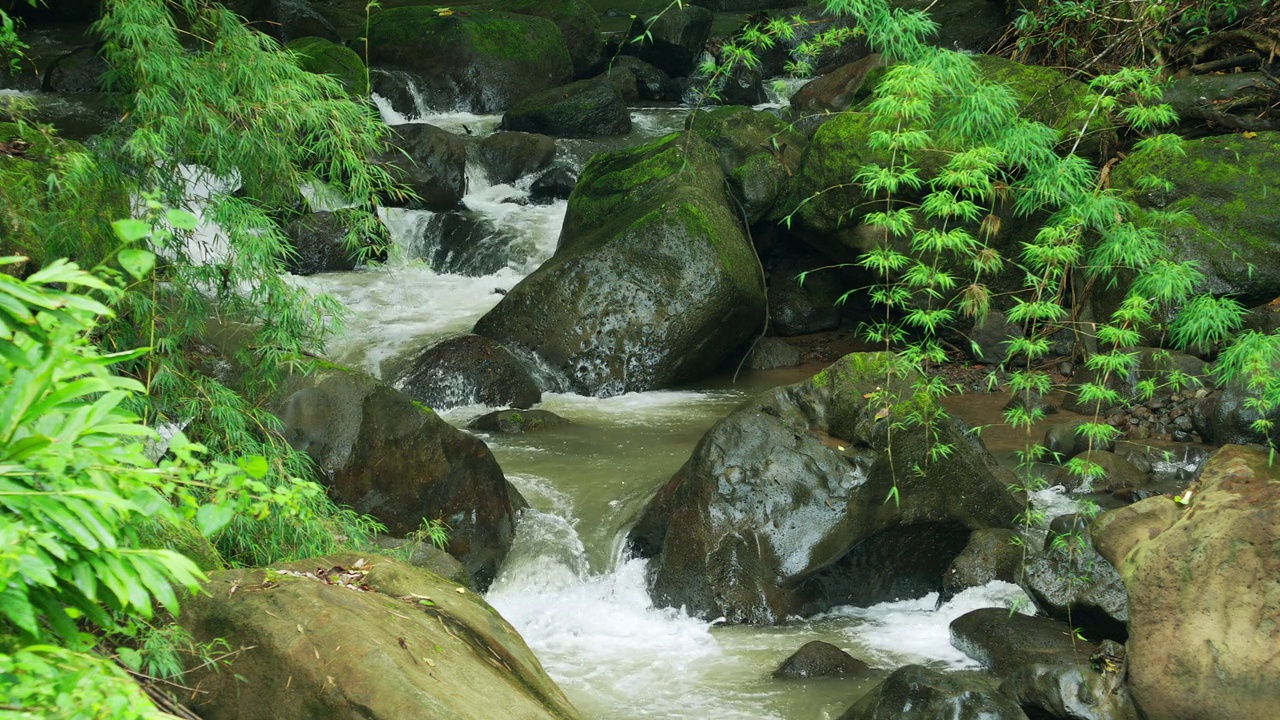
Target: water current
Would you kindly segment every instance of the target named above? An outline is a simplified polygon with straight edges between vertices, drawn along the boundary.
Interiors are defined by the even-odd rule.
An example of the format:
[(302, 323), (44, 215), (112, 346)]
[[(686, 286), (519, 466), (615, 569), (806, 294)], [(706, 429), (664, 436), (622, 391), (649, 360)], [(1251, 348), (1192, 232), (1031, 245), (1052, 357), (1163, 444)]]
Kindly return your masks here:
[[(796, 371), (749, 375), (734, 385), (639, 393), (604, 399), (549, 392), (540, 406), (572, 421), (572, 425), (523, 436), (484, 436), (507, 475), (531, 503), (519, 522), (515, 544), (487, 598), (520, 632), (554, 678), (587, 718), (823, 719), (836, 717), (894, 667), (916, 662), (947, 669), (974, 669), (978, 666), (949, 645), (948, 623), (957, 616), (979, 607), (1008, 607), (1024, 595), (1016, 586), (1000, 583), (966, 591), (935, 610), (936, 596), (863, 608), (837, 608), (821, 616), (772, 627), (731, 627), (692, 618), (678, 609), (653, 608), (645, 588), (645, 561), (624, 557), (621, 539), (651, 493), (682, 465), (703, 431), (755, 391), (802, 378)], [(479, 167), (468, 167), (467, 213), (480, 218), (512, 247), (506, 266), (485, 275), (441, 271), (419, 258), (430, 257), (436, 218), (426, 211), (384, 210), (398, 249), (389, 263), (374, 269), (295, 279), (300, 286), (337, 297), (346, 307), (345, 330), (327, 349), (334, 360), (380, 374), (387, 362), (443, 336), (465, 332), (511, 287), (553, 253), (567, 203), (540, 206), (526, 203), (529, 177), (510, 185), (491, 185)], [(862, 678), (800, 681), (774, 680), (769, 673), (788, 655), (813, 638), (832, 642), (876, 668)], [(685, 111), (677, 109), (636, 110), (632, 135), (608, 141), (560, 141), (557, 162), (580, 168), (594, 151), (639, 143), (681, 127)], [(499, 117), (420, 110), (408, 118), (378, 101), (388, 123), (425, 122), (475, 137), (495, 131)], [(491, 408), (465, 407), (446, 411), (443, 417), (460, 426)]]

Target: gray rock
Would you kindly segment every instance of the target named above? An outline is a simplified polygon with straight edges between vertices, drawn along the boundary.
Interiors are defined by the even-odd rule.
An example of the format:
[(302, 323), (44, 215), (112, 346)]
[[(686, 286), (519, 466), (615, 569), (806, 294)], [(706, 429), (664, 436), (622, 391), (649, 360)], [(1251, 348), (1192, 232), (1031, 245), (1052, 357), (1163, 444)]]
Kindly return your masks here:
[(1024, 551), (1020, 544), (1014, 544), (1019, 537), (1013, 530), (1002, 528), (987, 528), (973, 531), (965, 548), (952, 562), (943, 577), (943, 589), (952, 596), (968, 588), (984, 586), (994, 580), (1013, 583), (1017, 581), (1021, 571)]
[(511, 106), (502, 119), (502, 129), (544, 134), (558, 137), (580, 138), (625, 135), (631, 131), (630, 115), (625, 102), (617, 87), (604, 78), (597, 77), (550, 89), (530, 96)]
[[(891, 432), (894, 418), (864, 399), (881, 386), (902, 394), (901, 408), (925, 400), (912, 394), (908, 380), (886, 380), (890, 359), (882, 353), (853, 353), (807, 381), (764, 393), (710, 428), (688, 461), (651, 501), (627, 540), (638, 556), (651, 557), (652, 594), (657, 605), (682, 607), (701, 618), (725, 617), (729, 622), (766, 624), (844, 604), (869, 605), (888, 600), (919, 596), (941, 589), (943, 571), (963, 549), (972, 529), (1008, 526), (1021, 505), (1006, 489), (1013, 479), (955, 417), (944, 414), (935, 425), (937, 441), (953, 445), (948, 458), (932, 462), (923, 477), (909, 469), (924, 462), (933, 442), (921, 431)], [(896, 481), (899, 503), (885, 502)]]
[(802, 360), (802, 356), (799, 350), (785, 341), (777, 338), (761, 338), (755, 343), (746, 360), (746, 367), (753, 370), (767, 370), (780, 368), (793, 367), (800, 364)]
[(870, 668), (866, 663), (853, 657), (832, 644), (820, 641), (812, 641), (807, 643), (781, 663), (772, 676), (776, 678), (797, 679), (820, 677), (835, 677), (858, 674), (866, 671)]
[(622, 48), (623, 54), (633, 55), (674, 77), (685, 77), (691, 73), (710, 35), (714, 14), (705, 8), (687, 4), (682, 7), (667, 8), (652, 25), (648, 24), (649, 16), (636, 16), (626, 36), (631, 39), (641, 38), (638, 42), (628, 41)]
[(897, 670), (840, 716), (838, 720), (990, 720), (1028, 720), (1026, 716), (1014, 702), (973, 678), (936, 672), (917, 665), (908, 665)]
[(357, 263), (353, 253), (348, 250), (345, 243), (348, 229), (340, 216), (330, 212), (318, 212), (298, 216), (285, 225), (284, 232), (289, 238), (296, 254), (286, 258), (285, 265), (288, 272), (297, 275), (309, 275), (327, 272), (349, 271), (354, 269)]
[(392, 384), (415, 400), (437, 410), (465, 405), (480, 404), (497, 407), (527, 408), (541, 401), (541, 391), (528, 372), (515, 356), (490, 339), (475, 335), (462, 335), (435, 343), (419, 351), (402, 367), (392, 372)]
[(1093, 548), (1089, 532), (1086, 528), (1063, 534), (1050, 533), (1044, 552), (1027, 563), (1023, 575), (1023, 585), (1051, 616), (1071, 622), (1089, 637), (1123, 639), (1128, 618), (1128, 597), (1118, 571)]
[(408, 202), (401, 202), (394, 198), (383, 198), (386, 204), (438, 210), (449, 210), (457, 207), (466, 191), (466, 146), (462, 138), (439, 128), (423, 123), (413, 123), (393, 127), (390, 140), (393, 150), (377, 158), (376, 161), (387, 166), (396, 181), (413, 191), (419, 197)]
[(1116, 670), (1100, 672), (1085, 663), (1072, 664), (1041, 664), (1025, 666), (1010, 674), (1001, 684), (1000, 691), (1014, 700), (1035, 717), (1053, 720), (1140, 720), (1120, 673)]
[(553, 139), (545, 135), (517, 132), (497, 132), (481, 140), (479, 147), (479, 155), (492, 182), (510, 184), (522, 177), (545, 170), (555, 157), (555, 143)]
[(1072, 627), (1063, 622), (1040, 616), (1030, 616), (998, 608), (985, 608), (965, 613), (950, 624), (951, 644), (999, 676), (1007, 676), (1026, 666), (1040, 664), (1075, 664), (1088, 661), (1096, 645), (1075, 638)]
[(1085, 492), (1104, 493), (1126, 488), (1145, 486), (1150, 482), (1148, 476), (1132, 463), (1116, 454), (1102, 449), (1080, 453), (1067, 462), (1077, 461), (1077, 468), (1088, 468), (1084, 475), (1076, 472), (1066, 464), (1051, 476), (1049, 485), (1060, 485), (1070, 492)]
[(537, 431), (571, 424), (567, 419), (545, 410), (503, 410), (485, 414), (474, 420), (468, 427), (478, 430), (511, 434)]

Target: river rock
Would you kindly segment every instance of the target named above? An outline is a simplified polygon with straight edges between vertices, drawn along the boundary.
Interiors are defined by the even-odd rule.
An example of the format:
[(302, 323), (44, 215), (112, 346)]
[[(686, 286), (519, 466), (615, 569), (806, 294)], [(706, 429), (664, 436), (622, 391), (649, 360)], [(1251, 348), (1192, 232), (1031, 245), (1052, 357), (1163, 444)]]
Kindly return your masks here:
[(1017, 581), (1021, 572), (1024, 552), (1019, 536), (1012, 530), (1005, 528), (986, 528), (973, 531), (964, 549), (952, 562), (943, 576), (943, 591), (951, 597), (968, 588), (984, 586), (995, 580), (1012, 583)]
[[(1039, 459), (1044, 462), (1055, 463), (1062, 463), (1068, 459), (1090, 450), (1088, 439), (1077, 431), (1081, 424), (1089, 422), (1081, 419), (1051, 424), (1046, 430), (1040, 446), (1045, 450)], [(1101, 444), (1098, 449), (1110, 451), (1116, 446), (1113, 440)]]
[(1049, 615), (1070, 622), (1090, 638), (1108, 638), (1124, 641), (1125, 623), (1128, 619), (1128, 600), (1123, 582), (1115, 568), (1094, 550), (1087, 526), (1079, 529), (1056, 532), (1052, 527), (1043, 552), (1027, 562), (1023, 572), (1023, 585)]
[(865, 92), (859, 94), (868, 75), (874, 69), (883, 67), (885, 63), (882, 54), (876, 53), (842, 66), (827, 74), (813, 79), (797, 90), (790, 100), (791, 107), (800, 112), (815, 114), (842, 112), (849, 109)]
[[(1049, 481), (1051, 486), (1061, 486), (1069, 492), (1089, 493), (1101, 493), (1147, 485), (1149, 481), (1148, 476), (1132, 463), (1117, 454), (1103, 450), (1081, 452), (1069, 460), (1067, 464), (1055, 471)], [(1082, 474), (1069, 465), (1073, 462), (1077, 463), (1077, 467), (1087, 471)]]
[(941, 0), (935, 3), (928, 0), (891, 0), (890, 7), (907, 11), (927, 11), (932, 20), (939, 26), (937, 32), (930, 37), (930, 41), (942, 48), (969, 53), (980, 53), (988, 51), (1000, 40), (1012, 18), (1011, 9), (1002, 3), (989, 0)]
[(1169, 528), (1151, 538), (1140, 540), (1127, 554), (1120, 568), (1131, 599), (1128, 644), (1130, 691), (1145, 716), (1165, 720), (1217, 720), (1280, 717), (1280, 579), (1280, 473), (1263, 448), (1228, 445), (1208, 458), (1188, 508)]
[(459, 561), (445, 551), (428, 542), (407, 538), (396, 538), (380, 534), (374, 540), (374, 544), (384, 552), (382, 553), (413, 567), (428, 571), (445, 579), (462, 585), (471, 586), (471, 581), (465, 569)]
[(548, 204), (557, 200), (564, 200), (569, 198), (578, 181), (578, 175), (570, 168), (561, 166), (552, 168), (543, 174), (530, 185), (530, 197), (533, 202), (540, 204)]
[(349, 93), (366, 98), (370, 91), (368, 72), (359, 55), (350, 48), (319, 37), (302, 37), (287, 43), (286, 48), (297, 54), (299, 67), (309, 72), (331, 76), (338, 80)]
[(1140, 720), (1119, 670), (1109, 668), (1102, 673), (1085, 663), (1070, 664), (1041, 664), (1025, 666), (1013, 672), (1001, 684), (1000, 691), (1018, 703), (1029, 716), (1049, 720)]
[[(740, 105), (749, 106), (767, 102), (768, 96), (764, 88), (764, 76), (758, 67), (750, 67), (741, 62), (735, 64), (726, 72), (707, 74), (702, 67), (696, 68), (688, 78), (677, 81), (684, 85), (681, 95), (684, 104), (696, 107), (719, 105), (735, 106)], [(718, 48), (710, 47), (708, 53), (713, 62), (723, 63)]]
[(631, 131), (630, 115), (622, 96), (616, 87), (603, 77), (597, 77), (550, 89), (530, 96), (512, 105), (502, 119), (502, 129), (546, 134), (558, 137), (580, 138), (625, 135)]
[[(1266, 444), (1280, 432), (1274, 428), (1270, 431), (1263, 431), (1254, 427), (1254, 423), (1263, 418), (1261, 413), (1249, 405), (1249, 400), (1257, 398), (1257, 393), (1249, 391), (1240, 378), (1226, 383), (1219, 392), (1208, 395), (1195, 403), (1191, 416), (1193, 428), (1206, 442), (1214, 444)], [(1266, 414), (1266, 419), (1276, 423), (1280, 418), (1280, 408), (1274, 408)]]
[(332, 18), (322, 12), (330, 5), (338, 5), (342, 3), (312, 3), (305, 0), (230, 0), (223, 5), (250, 21), (254, 28), (284, 43), (307, 37), (316, 37), (335, 42), (342, 42), (342, 34), (335, 25)]
[(672, 77), (686, 77), (691, 73), (711, 33), (713, 13), (705, 8), (687, 4), (664, 9), (654, 22), (650, 25), (651, 16), (636, 16), (626, 36), (631, 39), (622, 46), (621, 53), (634, 56), (660, 69)]
[(392, 535), (402, 536), (419, 529), (424, 519), (444, 521), (451, 529), (447, 550), (461, 561), (480, 589), (488, 586), (514, 538), (515, 513), (525, 502), (507, 481), (492, 454), (482, 440), (456, 429), (402, 392), (363, 374), (333, 367), (290, 382), (274, 410), (282, 422), (282, 435), (295, 449), (305, 452), (316, 464), (320, 481), (327, 486), (334, 499), (381, 521)]
[[(1182, 376), (1182, 382), (1208, 384), (1209, 378), (1205, 361), (1190, 354), (1160, 348), (1144, 347), (1125, 348), (1124, 352), (1133, 354), (1136, 362), (1127, 379), (1111, 372), (1107, 377), (1105, 386), (1119, 393), (1122, 400), (1131, 402), (1140, 398), (1138, 383), (1143, 382), (1154, 382), (1157, 389), (1167, 392), (1172, 378), (1175, 374)], [(1102, 383), (1102, 374), (1081, 364), (1075, 371), (1064, 395), (1063, 409), (1091, 416), (1097, 410), (1096, 403), (1082, 402), (1079, 397), (1081, 386), (1087, 383)], [(1102, 407), (1101, 411), (1106, 412), (1109, 407)]]
[(541, 391), (528, 372), (514, 355), (490, 339), (475, 335), (463, 335), (434, 343), (418, 352), (401, 368), (394, 372), (392, 385), (417, 401), (437, 411), (463, 405), (480, 404), (497, 407), (527, 408), (541, 401)]
[(328, 272), (351, 271), (357, 266), (357, 258), (347, 248), (345, 243), (348, 230), (340, 215), (329, 212), (318, 212), (301, 215), (289, 221), (282, 229), (291, 241), (295, 254), (286, 257), (285, 266), (288, 272), (302, 276)]
[[(932, 444), (919, 429), (890, 432), (899, 415), (931, 401), (908, 391), (908, 380), (887, 380), (892, 357), (883, 353), (852, 353), (807, 381), (761, 394), (717, 423), (702, 438), (688, 461), (649, 503), (627, 541), (638, 556), (650, 557), (651, 593), (656, 603), (709, 619), (723, 616), (728, 622), (766, 624), (844, 604), (866, 605), (923, 595), (941, 589), (943, 571), (963, 549), (972, 529), (1008, 526), (1021, 504), (1006, 488), (1013, 480), (959, 420), (944, 412), (935, 422), (936, 439), (953, 447), (949, 457), (932, 462), (922, 477), (910, 469), (924, 462)], [(885, 385), (905, 399), (888, 409), (865, 400)], [(896, 480), (898, 502), (887, 502)]]
[(533, 94), (564, 84), (573, 75), (573, 64), (560, 29), (548, 19), (526, 15), (470, 10), (443, 16), (430, 6), (412, 6), (384, 10), (373, 15), (368, 32), (370, 64), (410, 71), (420, 79), (420, 85), (429, 106), (462, 109), (477, 113), (496, 113)]
[(951, 720), (1027, 720), (1027, 717), (1013, 701), (995, 691), (978, 679), (961, 675), (945, 674), (916, 665), (908, 665), (898, 669), (840, 716), (837, 720), (933, 720), (944, 718)]
[(99, 92), (102, 88), (101, 77), (110, 69), (101, 54), (102, 49), (101, 42), (77, 48), (60, 56), (51, 62), (44, 71), (41, 80), (41, 91), (49, 93), (78, 94)]
[[(641, 100), (670, 100), (678, 97), (678, 93), (669, 76), (660, 69), (631, 55), (618, 55), (612, 59), (605, 76), (621, 91), (626, 101)], [(628, 88), (635, 94), (628, 95)]]
[(1014, 613), (1002, 608), (983, 608), (964, 614), (950, 623), (951, 645), (1000, 676), (1008, 676), (1023, 667), (1040, 664), (1062, 664), (1071, 665), (1088, 661), (1096, 645), (1075, 638), (1072, 627), (1063, 622), (1045, 617)]
[(1009, 343), (1024, 338), (1021, 324), (1010, 322), (1004, 312), (993, 308), (984, 316), (976, 320), (964, 334), (962, 346), (972, 360), (977, 363), (996, 364), (1004, 362), (1008, 356)]
[(740, 106), (726, 106), (699, 113), (692, 119), (690, 128), (719, 152), (722, 168), (749, 224), (755, 223), (769, 211), (787, 180), (798, 166), (805, 143), (804, 138), (790, 130), (786, 124), (775, 116)]
[(511, 434), (537, 431), (571, 424), (567, 419), (545, 410), (503, 410), (484, 414), (470, 423), (469, 428), (484, 431)]
[(368, 720), (401, 720), (412, 718), (567, 720), (580, 717), (522, 640), (518, 633), (477, 595), (438, 576), (381, 556), (362, 556), (348, 553), (276, 565), (268, 569), (234, 570), (212, 573), (202, 592), (184, 599), (179, 622), (199, 642), (225, 640), (235, 651), (215, 667), (205, 663), (188, 675), (200, 715), (209, 720), (312, 720), (316, 718), (362, 718)]
[(835, 677), (858, 674), (866, 671), (870, 668), (866, 663), (853, 657), (833, 644), (815, 640), (807, 643), (781, 663), (772, 676), (776, 678), (799, 679), (817, 677)]
[(392, 206), (405, 206), (439, 211), (457, 208), (466, 190), (466, 145), (462, 138), (447, 131), (425, 123), (410, 123), (393, 127), (389, 143), (393, 147), (389, 152), (378, 157), (375, 161), (387, 166), (393, 179), (416, 194), (416, 199), (402, 201), (396, 198), (384, 198), (383, 203)]
[(515, 287), (476, 324), (476, 333), (533, 351), (567, 376), (576, 392), (603, 396), (665, 387), (702, 377), (717, 367), (758, 328), (764, 317), (764, 293), (754, 252), (729, 206), (717, 153), (694, 134), (674, 134), (635, 149), (595, 154), (571, 196), (556, 253)]
[(546, 135), (518, 132), (497, 132), (481, 140), (479, 147), (479, 154), (491, 181), (497, 183), (511, 184), (522, 177), (543, 171), (549, 166), (555, 156), (555, 141)]
[(765, 337), (758, 340), (753, 346), (746, 359), (746, 367), (753, 370), (767, 370), (791, 367), (801, 364), (803, 357), (801, 352), (794, 346), (779, 338)]
[(805, 275), (802, 283), (799, 275), (825, 266), (824, 260), (811, 253), (799, 251), (789, 253), (771, 263), (769, 269), (769, 290), (770, 332), (783, 336), (794, 336), (836, 329), (840, 324), (840, 308), (837, 304), (847, 289), (839, 273), (829, 269)]
[[(1188, 223), (1160, 229), (1163, 252), (1181, 262), (1194, 262), (1205, 278), (1197, 289), (1217, 295), (1231, 295), (1247, 307), (1265, 303), (1280, 295), (1280, 248), (1275, 241), (1276, 228), (1280, 226), (1280, 209), (1274, 201), (1280, 186), (1273, 159), (1280, 150), (1280, 132), (1270, 131), (1247, 137), (1236, 133), (1183, 141), (1179, 154), (1151, 149), (1136, 151), (1117, 164), (1112, 174), (1113, 187), (1131, 197), (1142, 209), (1167, 213), (1182, 211), (1191, 214)], [(1172, 189), (1144, 189), (1142, 179), (1153, 175), (1172, 183)]]
[(572, 62), (574, 77), (582, 78), (598, 72), (605, 60), (605, 43), (600, 31), (600, 20), (595, 8), (586, 0), (498, 0), (492, 6), (493, 10), (541, 17), (552, 21), (561, 31), (567, 50)]

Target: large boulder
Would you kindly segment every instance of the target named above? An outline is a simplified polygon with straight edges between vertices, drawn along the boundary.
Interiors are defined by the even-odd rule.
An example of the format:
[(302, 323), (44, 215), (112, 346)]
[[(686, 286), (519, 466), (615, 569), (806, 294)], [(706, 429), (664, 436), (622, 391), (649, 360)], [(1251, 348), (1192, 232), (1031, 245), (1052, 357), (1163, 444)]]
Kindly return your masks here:
[(665, 387), (706, 376), (755, 331), (764, 318), (764, 294), (754, 253), (728, 203), (717, 153), (695, 135), (674, 134), (638, 148), (594, 155), (571, 196), (556, 253), (539, 268), (509, 291), (501, 302), (477, 322), (475, 333), (534, 351), (569, 378), (576, 392), (607, 395)]
[(179, 622), (198, 642), (225, 641), (235, 650), (224, 664), (205, 663), (188, 675), (200, 715), (209, 720), (311, 720), (315, 718), (361, 718), (365, 720), (483, 720), (506, 718), (561, 720), (579, 716), (511, 625), (478, 596), (441, 577), (381, 556), (341, 554), (250, 570), (214, 572), (202, 592), (184, 600)]
[[(1280, 191), (1280, 175), (1276, 171), (1274, 158), (1280, 151), (1280, 132), (1258, 132), (1252, 137), (1236, 134), (1200, 138), (1182, 142), (1183, 153), (1147, 149), (1136, 151), (1117, 164), (1112, 174), (1113, 188), (1126, 193), (1145, 210), (1189, 213), (1187, 223), (1161, 228), (1163, 253), (1181, 262), (1194, 264), (1206, 276), (1200, 289), (1218, 295), (1231, 295), (1248, 307), (1272, 301), (1280, 292), (1280, 206), (1273, 200)], [(1142, 184), (1150, 175), (1172, 182), (1172, 189), (1151, 188)]]
[(480, 588), (488, 586), (514, 538), (515, 512), (524, 502), (504, 476), (488, 447), (480, 439), (458, 430), (403, 393), (362, 374), (333, 367), (290, 382), (276, 406), (285, 440), (315, 461), (321, 481), (335, 499), (381, 521), (392, 535), (404, 535), (420, 528), (424, 519), (441, 520), (450, 528), (448, 551), (461, 560)]
[[(936, 411), (930, 399), (911, 389), (909, 379), (888, 375), (895, 361), (886, 353), (854, 353), (809, 380), (762, 394), (713, 426), (701, 439), (689, 460), (652, 499), (628, 539), (635, 554), (650, 558), (651, 592), (656, 604), (684, 608), (693, 615), (742, 623), (770, 623), (844, 604), (867, 605), (940, 591), (944, 569), (964, 548), (971, 530), (1009, 525), (1021, 506), (1007, 488), (1014, 481), (958, 419), (944, 412), (935, 418), (930, 439), (922, 427), (895, 431), (894, 424), (911, 413)], [(867, 401), (886, 387), (900, 397), (890, 405)], [(928, 459), (935, 442), (951, 448), (947, 458)]]
[(962, 675), (941, 673), (918, 665), (909, 665), (898, 669), (840, 716), (837, 720), (936, 720), (942, 718), (949, 720), (1028, 720), (1026, 716), (1015, 702), (990, 688), (982, 680)]
[(749, 224), (757, 222), (769, 211), (787, 180), (798, 167), (805, 142), (804, 138), (791, 130), (786, 123), (773, 115), (742, 106), (727, 106), (699, 113), (691, 121), (690, 128), (717, 150), (720, 156), (721, 166)]
[(1061, 533), (1050, 531), (1043, 552), (1027, 562), (1023, 572), (1023, 585), (1049, 615), (1071, 623), (1091, 637), (1123, 640), (1128, 613), (1128, 600), (1123, 583), (1117, 570), (1095, 550), (1087, 527), (1077, 528), (1078, 518), (1068, 515), (1068, 523)]
[(389, 140), (390, 150), (374, 160), (387, 166), (393, 179), (413, 192), (417, 197), (406, 202), (395, 198), (383, 198), (384, 204), (436, 210), (449, 210), (457, 207), (466, 191), (466, 144), (462, 138), (440, 128), (424, 123), (412, 123), (393, 127)]
[(460, 109), (480, 113), (498, 113), (527, 96), (564, 84), (573, 76), (573, 66), (560, 29), (548, 19), (511, 13), (470, 11), (443, 15), (430, 5), (385, 10), (372, 15), (368, 32), (370, 64), (410, 71), (420, 79), (420, 88), (431, 108)]
[(623, 53), (637, 57), (674, 77), (685, 77), (690, 74), (703, 51), (712, 29), (713, 13), (706, 8), (686, 4), (665, 9), (656, 17), (636, 16), (626, 36), (631, 39), (621, 48)]
[(1208, 458), (1187, 511), (1161, 533), (1154, 527), (1126, 553), (1120, 569), (1131, 600), (1128, 643), (1130, 691), (1145, 716), (1165, 720), (1207, 720), (1280, 717), (1280, 577), (1280, 473), (1265, 449), (1229, 444)]
[(587, 0), (498, 0), (492, 6), (492, 10), (542, 17), (555, 23), (562, 33), (572, 64), (575, 77), (584, 77), (598, 71), (605, 58), (605, 43), (600, 31), (600, 20), (596, 11)]
[(502, 129), (544, 134), (559, 137), (581, 138), (626, 135), (631, 131), (630, 115), (621, 93), (617, 87), (601, 76), (550, 89), (530, 96), (514, 104), (503, 117)]
[(393, 373), (392, 385), (417, 401), (437, 410), (465, 405), (480, 404), (496, 407), (528, 408), (541, 401), (541, 392), (537, 384), (517, 358), (501, 346), (489, 339), (475, 335), (461, 335), (434, 343), (420, 350), (401, 368)]

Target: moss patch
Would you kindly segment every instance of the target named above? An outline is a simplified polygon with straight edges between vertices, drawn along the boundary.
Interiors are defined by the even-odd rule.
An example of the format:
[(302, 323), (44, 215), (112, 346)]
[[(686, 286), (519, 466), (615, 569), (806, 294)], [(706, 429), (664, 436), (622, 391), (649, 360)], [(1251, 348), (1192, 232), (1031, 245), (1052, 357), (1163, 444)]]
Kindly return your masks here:
[(368, 75), (364, 64), (357, 53), (349, 48), (318, 37), (309, 37), (293, 40), (285, 46), (298, 54), (298, 63), (301, 68), (312, 73), (334, 76), (352, 94), (362, 96), (369, 95)]

